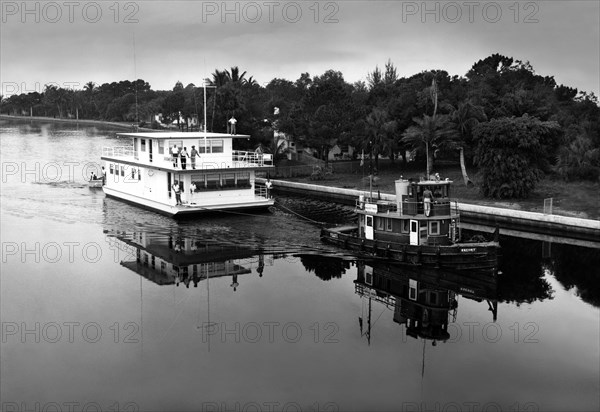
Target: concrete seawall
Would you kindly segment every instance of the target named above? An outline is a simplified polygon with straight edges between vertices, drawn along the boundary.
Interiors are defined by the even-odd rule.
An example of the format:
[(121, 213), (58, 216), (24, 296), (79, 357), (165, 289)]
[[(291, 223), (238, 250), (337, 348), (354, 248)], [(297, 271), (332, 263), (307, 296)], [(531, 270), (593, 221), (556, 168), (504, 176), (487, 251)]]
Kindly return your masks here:
[[(501, 228), (526, 231), (559, 236), (596, 242), (600, 242), (600, 221), (556, 215), (549, 215), (540, 213), (463, 203), (458, 203), (461, 216), (461, 221), (492, 226), (497, 225)], [(357, 190), (278, 180), (272, 180), (274, 192), (313, 197), (348, 205), (354, 205), (359, 195), (364, 194), (369, 195), (368, 191)], [(382, 200), (395, 201), (397, 197), (393, 194), (373, 192), (374, 197), (379, 195)], [(262, 183), (265, 179), (257, 179), (257, 182)]]

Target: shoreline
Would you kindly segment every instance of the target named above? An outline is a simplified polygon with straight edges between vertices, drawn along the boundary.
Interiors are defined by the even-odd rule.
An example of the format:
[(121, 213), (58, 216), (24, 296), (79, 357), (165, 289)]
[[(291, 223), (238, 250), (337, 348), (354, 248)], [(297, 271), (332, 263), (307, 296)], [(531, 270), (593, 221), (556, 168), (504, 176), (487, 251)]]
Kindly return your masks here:
[[(0, 120), (32, 121), (50, 122), (61, 123), (68, 123), (90, 125), (98, 125), (116, 127), (121, 129), (132, 130), (132, 124), (123, 122), (123, 123), (116, 122), (112, 122), (100, 120), (84, 119), (71, 119), (59, 118), (36, 116), (17, 116), (2, 114), (0, 114)], [(139, 128), (139, 130), (151, 130), (144, 128)]]

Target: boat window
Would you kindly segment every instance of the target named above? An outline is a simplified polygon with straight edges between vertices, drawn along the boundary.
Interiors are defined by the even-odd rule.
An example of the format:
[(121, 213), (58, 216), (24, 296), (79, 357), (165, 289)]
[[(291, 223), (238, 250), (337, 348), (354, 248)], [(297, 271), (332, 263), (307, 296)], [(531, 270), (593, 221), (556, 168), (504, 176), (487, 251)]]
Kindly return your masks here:
[(409, 299), (414, 300), (418, 299), (417, 298), (416, 293), (416, 287), (411, 284), (409, 287)]
[(158, 144), (158, 153), (160, 154), (164, 154), (164, 141), (159, 139), (157, 140)]
[(201, 174), (202, 175), (192, 175), (191, 178), (192, 184), (196, 185), (195, 186), (195, 190), (193, 191), (197, 192), (202, 190), (206, 188), (205, 179), (205, 175)]
[(146, 141), (145, 139), (141, 139), (141, 151), (144, 152), (146, 151)]
[(233, 173), (224, 173), (222, 176), (222, 186), (225, 187), (235, 187), (235, 174)]
[(433, 305), (437, 305), (437, 297), (438, 297), (436, 292), (431, 292), (429, 298), (429, 303)]
[(125, 175), (125, 166), (121, 165), (121, 176), (124, 177)]
[(131, 173), (131, 177), (134, 181), (135, 179), (136, 173), (136, 169), (134, 168), (132, 168)]
[(218, 174), (209, 174), (207, 175), (206, 176), (206, 185), (207, 189), (217, 189), (219, 188), (220, 180), (220, 175)]
[(366, 219), (366, 225), (370, 227), (374, 226), (373, 225), (373, 217), (371, 216), (367, 216)]
[(138, 169), (138, 181), (142, 180), (141, 179), (141, 171), (139, 167)]
[(417, 223), (416, 221), (412, 221), (411, 224), (411, 232), (417, 232)]
[(401, 232), (404, 233), (408, 233), (409, 231), (409, 220), (402, 220), (401, 227)]
[(223, 140), (212, 140), (211, 143), (211, 152), (214, 153), (223, 153)]
[(376, 218), (377, 228), (377, 230), (384, 230), (385, 228), (385, 218)]
[(109, 165), (110, 173), (110, 174), (114, 174), (114, 165), (112, 163)]
[(389, 218), (387, 220), (386, 231), (392, 231), (393, 225), (393, 219)]
[(429, 222), (429, 233), (433, 235), (439, 235), (440, 233), (440, 226), (438, 221), (433, 221)]
[(237, 173), (236, 175), (237, 183), (237, 187), (249, 187), (251, 186), (250, 181), (250, 173), (246, 172), (241, 172), (243, 173)]
[(198, 192), (206, 187), (206, 185), (204, 181), (206, 176), (204, 175), (192, 175), (192, 183), (196, 186), (196, 190), (194, 191)]
[[(198, 152), (201, 154), (206, 153), (205, 145), (205, 141), (204, 139), (200, 139), (198, 143)], [(206, 146), (209, 147), (210, 147), (210, 142), (208, 139), (206, 142)]]

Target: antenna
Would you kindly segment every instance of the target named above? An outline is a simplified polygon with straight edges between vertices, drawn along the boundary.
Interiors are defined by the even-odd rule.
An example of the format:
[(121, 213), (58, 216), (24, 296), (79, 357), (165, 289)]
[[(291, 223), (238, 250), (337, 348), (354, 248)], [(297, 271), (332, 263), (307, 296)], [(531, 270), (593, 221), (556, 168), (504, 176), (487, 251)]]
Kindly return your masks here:
[(204, 154), (208, 153), (207, 152), (207, 102), (206, 91), (207, 87), (211, 87), (216, 88), (216, 86), (210, 86), (207, 84), (208, 80), (208, 77), (206, 77), (206, 61), (204, 58), (204, 72), (205, 76), (203, 79), (203, 97), (204, 101), (203, 105), (204, 119)]
[(135, 127), (137, 132), (139, 124), (138, 105), (138, 98), (137, 77), (136, 57), (135, 38), (135, 32), (132, 33), (133, 43), (133, 50), (134, 70), (134, 74), (135, 96), (135, 104), (136, 122)]

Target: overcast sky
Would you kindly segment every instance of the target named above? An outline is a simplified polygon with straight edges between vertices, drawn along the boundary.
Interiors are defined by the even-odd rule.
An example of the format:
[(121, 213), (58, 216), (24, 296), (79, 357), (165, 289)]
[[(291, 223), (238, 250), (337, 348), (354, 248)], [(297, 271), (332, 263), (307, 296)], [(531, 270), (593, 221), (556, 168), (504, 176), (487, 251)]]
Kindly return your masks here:
[(259, 1), (253, 2), (189, 1), (84, 1), (26, 2), (1, 0), (2, 23), (0, 30), (0, 74), (3, 95), (43, 89), (43, 85), (50, 82), (66, 87), (73, 84), (79, 90), (88, 80), (99, 84), (142, 77), (156, 90), (171, 89), (176, 82), (201, 84), (202, 79), (215, 70), (238, 66), (263, 85), (275, 77), (296, 80), (304, 71), (315, 77), (329, 69), (340, 70), (348, 82), (363, 80), (377, 66), (382, 67), (389, 58), (397, 66), (400, 76), (409, 76), (429, 69), (444, 69), (452, 75), (464, 75), (476, 61), (495, 53), (530, 62), (539, 75), (553, 75), (558, 83), (599, 94), (600, 72), (600, 1), (405, 1)]

